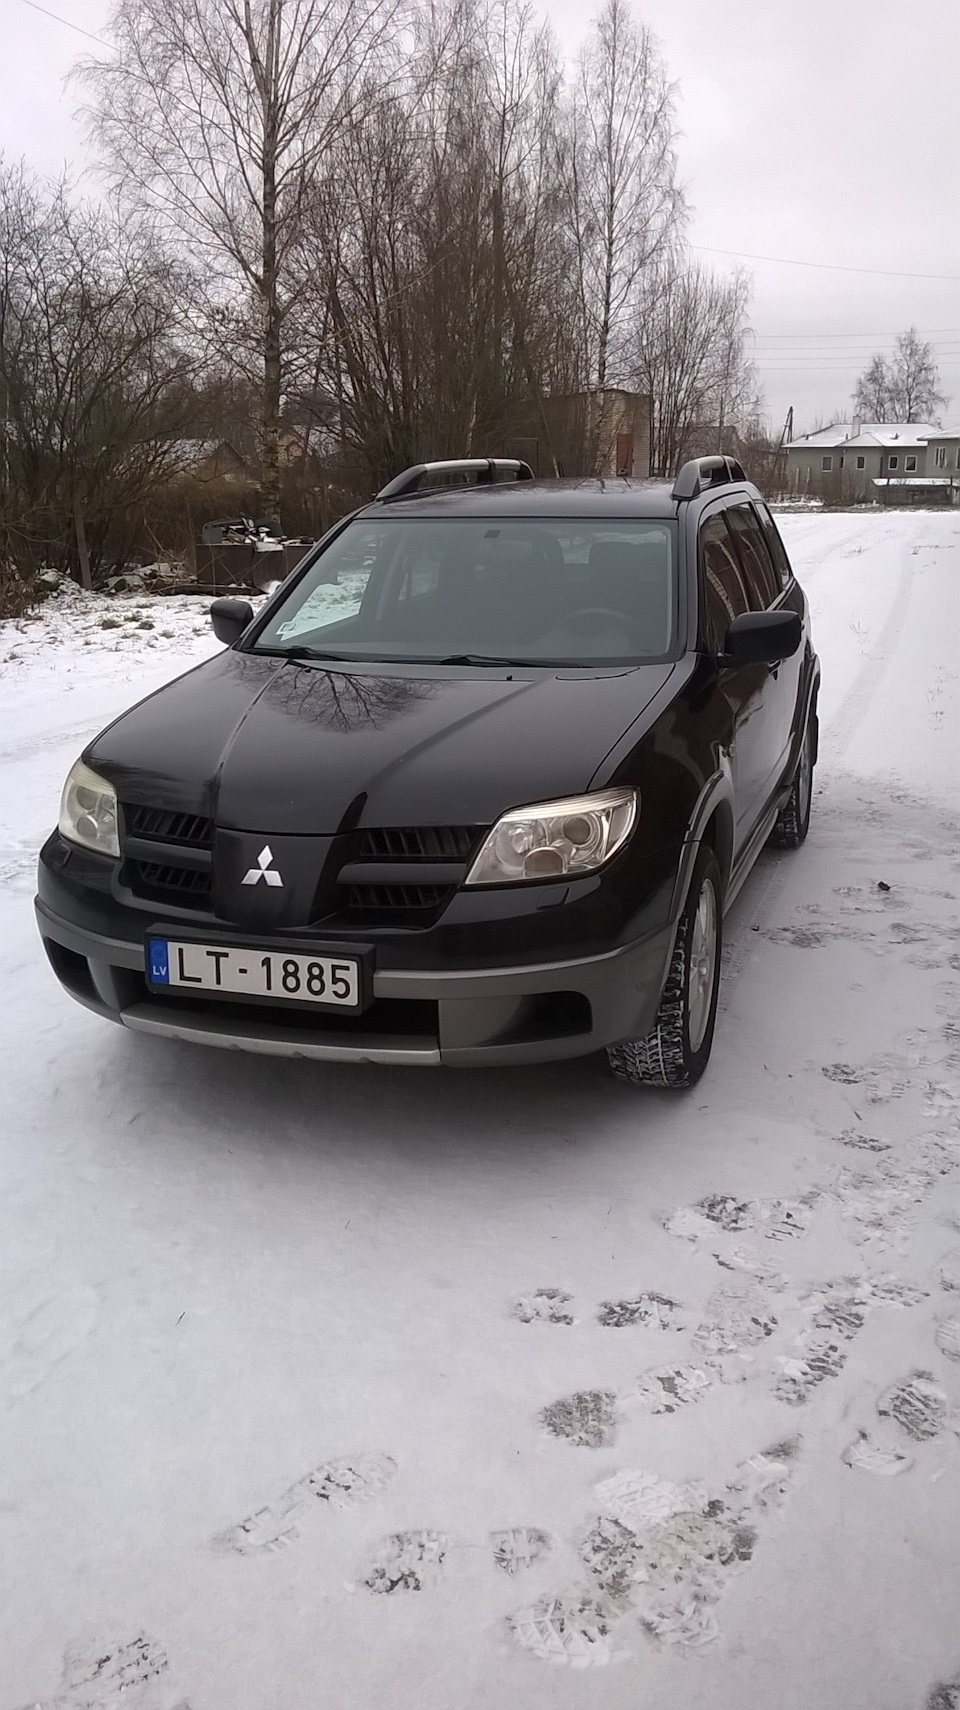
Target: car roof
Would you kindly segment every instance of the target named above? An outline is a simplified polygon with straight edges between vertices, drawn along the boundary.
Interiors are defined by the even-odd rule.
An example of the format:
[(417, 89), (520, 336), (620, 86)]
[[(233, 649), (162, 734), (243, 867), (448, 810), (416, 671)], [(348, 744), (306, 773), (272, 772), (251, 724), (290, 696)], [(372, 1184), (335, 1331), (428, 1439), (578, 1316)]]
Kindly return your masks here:
[(362, 519), (390, 515), (437, 518), (466, 517), (528, 518), (543, 517), (675, 519), (679, 504), (672, 498), (672, 481), (616, 477), (463, 484), (370, 503), (357, 514)]

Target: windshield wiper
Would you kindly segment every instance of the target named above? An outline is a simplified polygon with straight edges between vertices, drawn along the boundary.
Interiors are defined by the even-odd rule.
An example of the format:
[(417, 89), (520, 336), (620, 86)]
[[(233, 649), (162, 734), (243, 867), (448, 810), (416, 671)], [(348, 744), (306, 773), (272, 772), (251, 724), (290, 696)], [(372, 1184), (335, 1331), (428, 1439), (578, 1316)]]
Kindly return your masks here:
[(473, 653), (462, 653), (424, 661), (425, 662), (448, 665), (505, 666), (513, 667), (556, 663), (552, 661), (533, 660), (528, 658), (516, 658), (501, 656), (490, 656)]
[(323, 651), (300, 645), (289, 648), (256, 648), (255, 651), (263, 655), (296, 661), (308, 661), (313, 660), (343, 662), (350, 662), (351, 657), (342, 654)]

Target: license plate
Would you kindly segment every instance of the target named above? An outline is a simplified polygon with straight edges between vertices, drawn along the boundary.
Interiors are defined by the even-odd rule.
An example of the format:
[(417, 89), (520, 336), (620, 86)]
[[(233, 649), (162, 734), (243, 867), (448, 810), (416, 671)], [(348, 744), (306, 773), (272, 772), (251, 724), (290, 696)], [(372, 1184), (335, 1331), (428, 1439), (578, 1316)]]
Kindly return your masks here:
[(276, 999), (355, 1009), (360, 1007), (360, 964), (356, 959), (246, 946), (220, 946), (152, 937), (147, 941), (146, 974), (151, 985), (231, 995)]

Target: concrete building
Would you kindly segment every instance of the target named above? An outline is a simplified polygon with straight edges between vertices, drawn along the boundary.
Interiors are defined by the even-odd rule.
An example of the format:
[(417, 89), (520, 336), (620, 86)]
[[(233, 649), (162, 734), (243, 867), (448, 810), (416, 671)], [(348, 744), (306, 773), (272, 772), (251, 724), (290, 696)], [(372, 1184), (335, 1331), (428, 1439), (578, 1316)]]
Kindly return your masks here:
[(957, 448), (960, 443), (960, 429), (944, 431), (929, 423), (865, 423), (855, 418), (851, 421), (842, 421), (790, 442), (786, 447), (787, 485), (792, 492), (810, 492), (836, 502), (959, 502)]
[(647, 477), (650, 464), (650, 412), (648, 396), (616, 388), (544, 398), (539, 407), (527, 406), (498, 451), (527, 460), (537, 475), (552, 476), (554, 460), (561, 475), (613, 478), (619, 475)]

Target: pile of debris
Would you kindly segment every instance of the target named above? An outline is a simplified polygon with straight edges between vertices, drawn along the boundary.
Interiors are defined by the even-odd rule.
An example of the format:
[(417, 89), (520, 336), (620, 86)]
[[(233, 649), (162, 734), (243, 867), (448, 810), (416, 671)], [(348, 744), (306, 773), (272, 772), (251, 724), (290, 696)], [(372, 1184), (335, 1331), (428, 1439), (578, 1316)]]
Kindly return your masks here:
[(196, 586), (199, 590), (217, 593), (254, 588), (264, 591), (283, 581), (301, 560), (312, 541), (299, 537), (286, 537), (267, 520), (256, 522), (251, 518), (239, 517), (208, 522), (203, 526), (200, 547), (197, 554)]

